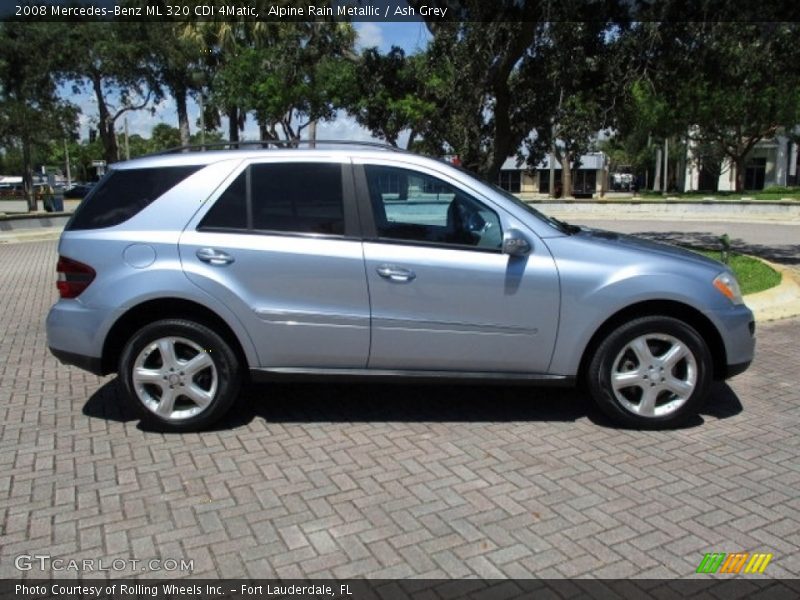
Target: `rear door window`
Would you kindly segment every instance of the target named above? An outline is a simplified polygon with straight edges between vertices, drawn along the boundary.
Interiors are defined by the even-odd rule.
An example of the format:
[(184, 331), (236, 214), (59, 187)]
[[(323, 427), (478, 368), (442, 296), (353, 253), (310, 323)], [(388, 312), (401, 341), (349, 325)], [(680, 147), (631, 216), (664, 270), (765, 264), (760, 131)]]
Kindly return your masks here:
[(339, 235), (344, 234), (344, 219), (341, 166), (335, 163), (287, 163), (283, 164), (259, 164), (251, 166), (252, 174), (253, 227), (258, 230)]
[(338, 163), (323, 163), (290, 162), (286, 163), (264, 163), (251, 165), (240, 174), (209, 210), (199, 225), (200, 230), (221, 230), (242, 229), (258, 232), (275, 232), (303, 234), (343, 235), (345, 231), (345, 217), (342, 175), (342, 165)]
[(76, 211), (66, 228), (68, 230), (94, 229), (115, 226), (128, 220), (176, 185), (200, 169), (202, 165), (113, 170), (88, 194)]

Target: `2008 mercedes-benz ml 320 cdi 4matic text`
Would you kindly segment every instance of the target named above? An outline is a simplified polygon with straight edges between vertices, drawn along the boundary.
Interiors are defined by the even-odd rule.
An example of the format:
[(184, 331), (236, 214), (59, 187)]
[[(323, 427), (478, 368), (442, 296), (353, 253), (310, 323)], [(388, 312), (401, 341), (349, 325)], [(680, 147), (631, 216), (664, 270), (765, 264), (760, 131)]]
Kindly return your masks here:
[(443, 162), (403, 152), (341, 144), (330, 149), (266, 149), (168, 153), (117, 164), (82, 203), (61, 235), (57, 271), (60, 297), (46, 318), (49, 346), (56, 358), (98, 374), (117, 372), (126, 396), (143, 417), (175, 430), (199, 429), (219, 419), (231, 406), (244, 379), (332, 377), (584, 384), (598, 405), (619, 423), (637, 427), (670, 427), (698, 412), (713, 380), (727, 378), (746, 369), (754, 353), (754, 318), (743, 302), (735, 277), (725, 265), (685, 250), (603, 231), (574, 227), (545, 216), (500, 189)]

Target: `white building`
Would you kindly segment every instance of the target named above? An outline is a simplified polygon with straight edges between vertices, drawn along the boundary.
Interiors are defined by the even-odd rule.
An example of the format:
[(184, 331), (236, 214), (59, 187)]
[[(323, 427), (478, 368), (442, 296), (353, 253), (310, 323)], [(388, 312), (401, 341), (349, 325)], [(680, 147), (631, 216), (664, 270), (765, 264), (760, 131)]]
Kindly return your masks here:
[[(785, 136), (781, 135), (757, 143), (746, 159), (746, 168), (743, 186), (745, 190), (762, 190), (774, 185), (789, 186), (800, 184), (798, 173), (800, 169), (800, 156), (798, 156), (798, 145)], [(736, 184), (736, 168), (728, 158), (723, 161), (719, 175), (703, 168), (701, 157), (692, 156), (691, 147), (686, 161), (683, 191), (734, 191)]]
[[(509, 158), (502, 165), (498, 183), (501, 187), (513, 193), (526, 194), (538, 193), (549, 194), (549, 177), (550, 173), (549, 156), (531, 169), (525, 165), (518, 167), (516, 158)], [(601, 194), (608, 189), (607, 156), (601, 152), (593, 152), (581, 156), (580, 165), (577, 169), (573, 169), (572, 177), (573, 195), (577, 197), (590, 197), (595, 194)], [(559, 161), (555, 161), (554, 170), (556, 189), (560, 189), (562, 178), (562, 167)]]

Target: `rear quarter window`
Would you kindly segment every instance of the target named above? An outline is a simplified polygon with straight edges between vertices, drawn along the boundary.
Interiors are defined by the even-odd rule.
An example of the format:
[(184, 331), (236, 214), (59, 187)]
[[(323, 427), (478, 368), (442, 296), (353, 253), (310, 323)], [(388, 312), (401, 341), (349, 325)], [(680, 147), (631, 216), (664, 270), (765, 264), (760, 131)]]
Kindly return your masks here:
[(68, 230), (94, 229), (115, 226), (128, 220), (176, 185), (200, 169), (202, 165), (163, 167), (143, 169), (133, 169), (113, 170), (88, 194), (76, 211), (66, 228)]

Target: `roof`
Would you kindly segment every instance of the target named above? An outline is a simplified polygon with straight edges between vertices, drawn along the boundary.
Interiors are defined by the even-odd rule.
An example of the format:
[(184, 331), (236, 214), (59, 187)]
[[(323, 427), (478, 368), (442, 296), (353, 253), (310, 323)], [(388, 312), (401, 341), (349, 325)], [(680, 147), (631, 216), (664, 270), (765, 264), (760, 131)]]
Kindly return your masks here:
[[(593, 152), (581, 156), (580, 169), (597, 170), (603, 169), (605, 164), (605, 154), (601, 152)], [(526, 170), (526, 165), (517, 166), (517, 157), (512, 157), (505, 160), (500, 170)], [(547, 156), (534, 167), (536, 169), (549, 169), (549, 156)], [(560, 162), (556, 160), (554, 167), (557, 171), (562, 168)]]

